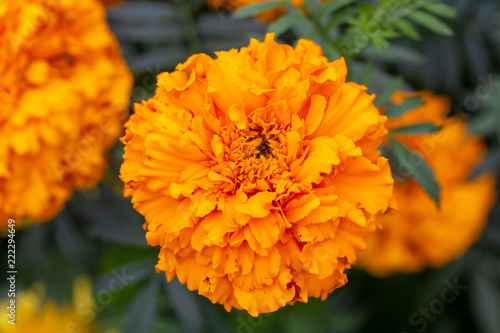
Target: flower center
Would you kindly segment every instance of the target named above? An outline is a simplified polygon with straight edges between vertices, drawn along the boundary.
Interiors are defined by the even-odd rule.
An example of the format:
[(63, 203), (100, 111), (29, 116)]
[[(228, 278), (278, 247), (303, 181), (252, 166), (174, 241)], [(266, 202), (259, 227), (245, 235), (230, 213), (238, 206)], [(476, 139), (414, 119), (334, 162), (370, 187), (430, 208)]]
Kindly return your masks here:
[(222, 129), (221, 142), (224, 152), (215, 157), (212, 161), (212, 170), (231, 182), (230, 186), (217, 187), (217, 191), (229, 192), (233, 193), (240, 189), (250, 196), (258, 192), (267, 191), (274, 192), (278, 195), (288, 193), (294, 182), (289, 167), (290, 159), (287, 154), (286, 148), (286, 138), (289, 130), (272, 128), (267, 130), (260, 128), (245, 130), (238, 129), (233, 123)]

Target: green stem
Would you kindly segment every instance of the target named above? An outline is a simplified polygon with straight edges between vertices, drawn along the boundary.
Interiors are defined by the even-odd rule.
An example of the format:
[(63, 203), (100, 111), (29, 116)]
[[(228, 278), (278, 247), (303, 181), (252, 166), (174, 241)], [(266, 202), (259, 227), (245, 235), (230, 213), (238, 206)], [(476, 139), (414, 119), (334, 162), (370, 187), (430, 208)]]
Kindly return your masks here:
[(320, 38), (323, 44), (323, 49), (327, 58), (331, 60), (340, 58), (341, 55), (339, 51), (329, 39), (327, 34), (325, 30), (320, 24), (313, 19), (303, 10), (295, 7), (291, 2), (291, 0), (287, 0), (287, 5), (289, 9), (295, 10), (301, 15), (302, 19), (306, 21), (315, 31)]

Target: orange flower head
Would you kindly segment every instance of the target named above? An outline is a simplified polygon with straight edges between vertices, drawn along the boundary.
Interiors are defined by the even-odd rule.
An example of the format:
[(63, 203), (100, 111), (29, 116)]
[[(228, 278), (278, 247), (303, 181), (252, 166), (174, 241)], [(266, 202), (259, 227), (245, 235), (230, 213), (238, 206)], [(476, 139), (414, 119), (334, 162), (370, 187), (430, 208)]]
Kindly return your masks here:
[(395, 181), (395, 195), (399, 210), (390, 212), (376, 219), (383, 229), (377, 231), (368, 243), (368, 250), (359, 254), (359, 266), (376, 276), (384, 276), (399, 272), (416, 272), (428, 267), (438, 268), (463, 254), (477, 239), (487, 219), (488, 214), (495, 197), (495, 178), (488, 176), (482, 176), (473, 180), (468, 180), (468, 176), (485, 151), (485, 145), (480, 139), (466, 135), (466, 125), (457, 117), (445, 118), (451, 103), (447, 97), (437, 96), (427, 91), (416, 93), (397, 92), (392, 98), (395, 103), (399, 103), (408, 97), (421, 96), (424, 101), (423, 105), (399, 118), (387, 121), (387, 127), (391, 129), (422, 122), (430, 122), (444, 128), (435, 134), (398, 135), (397, 139), (423, 157), (432, 169), (441, 188), (440, 195), (441, 199), (439, 208), (418, 183), (410, 178)]
[(35, 222), (46, 221), (59, 212), (76, 187), (78, 189), (94, 185), (99, 179), (106, 164), (105, 153), (120, 135), (122, 123), (125, 118), (132, 78), (121, 56), (118, 44), (106, 25), (104, 7), (96, 0), (21, 0), (7, 2), (0, 5), (0, 72), (2, 76), (0, 83), (0, 129), (3, 135), (0, 145), (0, 227), (6, 226), (9, 218), (16, 219), (18, 227), (25, 218)]
[[(257, 3), (268, 2), (272, 0), (207, 0), (207, 3), (210, 8), (216, 9), (225, 8), (230, 11), (234, 11), (242, 7)], [(285, 3), (283, 7), (279, 7), (268, 10), (258, 14), (257, 19), (264, 22), (271, 22), (283, 15), (285, 8)], [(304, 0), (291, 0), (292, 4), (298, 9), (303, 8)], [(333, 1), (331, 0), (319, 0), (323, 2)]]
[(215, 60), (204, 54), (193, 55), (173, 72), (159, 74), (156, 95), (138, 106), (126, 126), (124, 162), (121, 169), (121, 178), (125, 184), (124, 194), (132, 197), (133, 206), (145, 216), (148, 242), (153, 246), (161, 246), (157, 270), (165, 271), (168, 281), (177, 276), (180, 282), (226, 308), (246, 309), (253, 316), (272, 311), (296, 301), (307, 302), (309, 296), (326, 298), (327, 294), (346, 283), (345, 269), (355, 262), (357, 251), (365, 248), (367, 238), (375, 229), (374, 216), (387, 209), (393, 197), (391, 173), (386, 159), (379, 157), (374, 144), (386, 135), (384, 124), (386, 117), (380, 115), (365, 87), (345, 81), (347, 70), (343, 59), (330, 62), (323, 56), (320, 47), (310, 40), (300, 40), (295, 48), (275, 43), (273, 34), (268, 34), (264, 42), (252, 39), (248, 47), (218, 53)]

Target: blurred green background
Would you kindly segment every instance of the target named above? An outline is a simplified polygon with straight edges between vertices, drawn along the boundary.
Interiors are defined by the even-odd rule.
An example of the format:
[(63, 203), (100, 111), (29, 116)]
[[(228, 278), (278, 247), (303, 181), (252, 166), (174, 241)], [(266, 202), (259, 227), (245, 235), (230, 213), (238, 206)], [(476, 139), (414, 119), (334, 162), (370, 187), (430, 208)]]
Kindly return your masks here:
[[(167, 284), (163, 273), (157, 274), (154, 268), (159, 250), (147, 245), (142, 227), (143, 219), (121, 195), (122, 185), (118, 178), (123, 150), (121, 143), (117, 143), (110, 154), (110, 167), (98, 188), (75, 194), (66, 207), (53, 221), (17, 232), (17, 290), (28, 288), (33, 282), (43, 282), (47, 287), (47, 296), (63, 302), (71, 299), (73, 278), (82, 274), (90, 276), (93, 282), (95, 310), (101, 330), (118, 329), (126, 333), (157, 332), (209, 332), (226, 333), (255, 332), (358, 332), (409, 333), (413, 332), (446, 333), (467, 332), (500, 333), (500, 203), (492, 209), (488, 224), (480, 239), (466, 254), (439, 270), (429, 270), (416, 274), (401, 274), (383, 279), (375, 278), (357, 269), (348, 270), (349, 283), (332, 293), (325, 302), (311, 298), (308, 304), (300, 303), (254, 318), (241, 311), (226, 312), (221, 305), (212, 305), (210, 301), (174, 281)], [(455, 0), (447, 2), (459, 9), (458, 18), (446, 21), (455, 33), (454, 37), (443, 37), (421, 29), (422, 40), (392, 39), (390, 51), (377, 52), (372, 46), (365, 49), (356, 60), (349, 63), (351, 80), (362, 80), (368, 65), (373, 71), (370, 92), (375, 92), (396, 75), (403, 75), (410, 89), (428, 89), (451, 96), (454, 101), (453, 112), (461, 112), (471, 121), (471, 130), (486, 137), (491, 151), (477, 170), (491, 170), (498, 173), (500, 160), (500, 2), (496, 0)], [(267, 27), (252, 20), (235, 20), (226, 12), (210, 12), (203, 0), (152, 1), (129, 1), (108, 9), (108, 22), (120, 43), (125, 57), (135, 76), (135, 85), (132, 92), (132, 102), (139, 102), (152, 96), (156, 85), (156, 74), (170, 70), (196, 52), (209, 53), (247, 45), (251, 37), (262, 40)], [(302, 34), (298, 25), (281, 36), (281, 42), (292, 42)], [(477, 99), (478, 105), (469, 105), (476, 94), (479, 86), (491, 93), (486, 98)], [(444, 302), (442, 292), (457, 284), (454, 301)], [(1, 256), (7, 258), (6, 241), (2, 237)], [(4, 278), (0, 289), (8, 289)]]

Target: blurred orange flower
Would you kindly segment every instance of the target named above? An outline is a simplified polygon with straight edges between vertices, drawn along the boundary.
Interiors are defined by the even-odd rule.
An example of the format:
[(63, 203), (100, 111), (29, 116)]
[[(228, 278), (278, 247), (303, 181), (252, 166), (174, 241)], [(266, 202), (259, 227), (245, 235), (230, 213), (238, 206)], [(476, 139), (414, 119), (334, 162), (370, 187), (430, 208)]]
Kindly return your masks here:
[(457, 117), (445, 118), (451, 104), (447, 97), (435, 96), (431, 92), (409, 93), (398, 92), (393, 97), (394, 103), (401, 103), (406, 97), (421, 96), (424, 100), (425, 104), (399, 118), (387, 122), (387, 127), (391, 129), (422, 122), (430, 122), (444, 128), (435, 134), (399, 135), (397, 139), (422, 156), (433, 170), (441, 188), (440, 209), (424, 190), (413, 179), (397, 180), (395, 184), (395, 194), (399, 210), (390, 212), (377, 218), (377, 222), (382, 226), (382, 230), (377, 231), (369, 241), (368, 250), (359, 254), (359, 266), (378, 276), (384, 276), (397, 272), (415, 272), (430, 266), (435, 268), (440, 267), (464, 253), (477, 239), (487, 220), (488, 212), (495, 200), (494, 177), (482, 176), (473, 180), (468, 180), (468, 176), (485, 151), (485, 144), (478, 137), (471, 137), (466, 134), (466, 125)]
[(52, 299), (46, 297), (46, 289), (45, 285), (38, 283), (32, 285), (30, 289), (17, 292), (15, 298), (8, 298), (0, 299), (0, 304), (4, 312), (3, 320), (0, 323), (0, 331), (3, 333), (46, 333), (65, 332), (98, 333), (97, 323), (90, 320), (96, 316), (90, 310), (96, 309), (93, 303), (92, 286), (89, 278), (85, 276), (81, 276), (76, 278), (73, 284), (73, 302), (62, 306)]
[[(107, 27), (103, 5), (96, 0), (70, 0), (62, 1), (40, 0), (7, 1), (0, 6), (0, 72), (2, 76), (0, 83), (0, 127), (3, 137), (0, 143), (0, 226), (6, 226), (8, 218), (20, 219), (25, 218), (38, 222), (48, 220), (58, 213), (75, 188), (79, 189), (93, 185), (99, 180), (106, 163), (105, 152), (115, 141), (122, 131), (121, 125), (125, 118), (132, 78), (121, 56), (117, 42)], [(18, 219), (17, 226), (23, 222)]]
[(193, 55), (173, 72), (159, 74), (156, 95), (138, 106), (126, 126), (124, 162), (121, 169), (121, 178), (125, 184), (124, 194), (132, 197), (133, 206), (146, 218), (147, 240), (151, 246), (161, 246), (157, 271), (164, 270), (169, 281), (177, 276), (180, 282), (226, 308), (246, 309), (253, 316), (272, 311), (296, 301), (307, 302), (308, 297), (322, 297), (346, 283), (345, 269), (355, 262), (357, 252), (366, 247), (366, 239), (375, 229), (374, 216), (387, 210), (393, 198), (393, 181), (387, 160), (378, 156), (377, 146), (387, 133), (384, 126), (386, 117), (380, 115), (365, 87), (346, 81), (347, 70), (344, 59), (328, 62), (318, 45), (308, 40), (300, 40), (295, 48), (275, 43), (273, 34), (268, 34), (264, 42), (252, 39), (248, 47), (218, 53), (215, 60), (204, 54)]
[[(207, 0), (208, 6), (214, 9), (219, 9), (224, 7), (230, 11), (234, 11), (239, 8), (250, 5), (255, 3), (268, 2), (273, 0)], [(275, 20), (284, 13), (284, 4), (283, 7), (279, 7), (267, 10), (257, 15), (258, 19), (265, 22), (271, 22)], [(293, 5), (298, 8), (302, 8), (304, 0), (291, 0)], [(333, 1), (331, 0), (320, 0), (323, 2)]]

